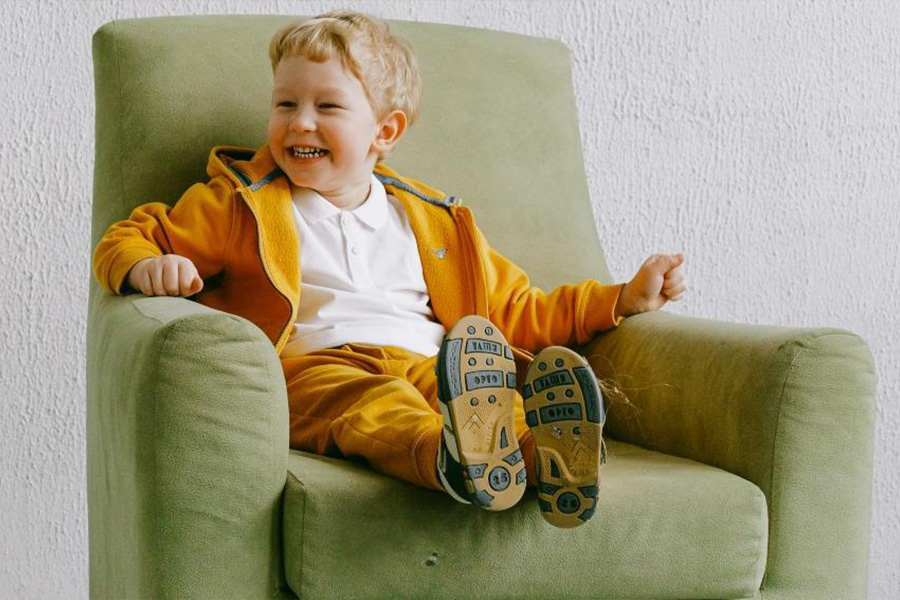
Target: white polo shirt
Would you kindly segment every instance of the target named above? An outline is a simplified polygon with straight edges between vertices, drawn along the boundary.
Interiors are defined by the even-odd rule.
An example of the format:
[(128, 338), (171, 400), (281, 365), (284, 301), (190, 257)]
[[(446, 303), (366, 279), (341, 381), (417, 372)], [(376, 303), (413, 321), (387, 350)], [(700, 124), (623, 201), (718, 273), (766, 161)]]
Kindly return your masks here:
[(292, 334), (281, 353), (282, 357), (298, 356), (319, 349), (336, 347), (351, 342), (379, 345), (395, 345), (426, 356), (436, 356), (446, 330), (433, 314), (414, 235), (403, 206), (394, 196), (387, 194), (383, 185), (373, 173), (369, 196), (364, 203), (352, 211), (340, 210), (312, 189), (291, 185), (295, 221), (300, 238), (301, 286), (299, 312)]

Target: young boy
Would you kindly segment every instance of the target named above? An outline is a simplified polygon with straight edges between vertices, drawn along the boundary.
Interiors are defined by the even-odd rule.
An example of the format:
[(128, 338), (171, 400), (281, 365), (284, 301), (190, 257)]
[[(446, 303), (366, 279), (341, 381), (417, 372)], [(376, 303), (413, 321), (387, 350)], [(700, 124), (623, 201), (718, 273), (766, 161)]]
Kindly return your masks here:
[(618, 325), (625, 316), (656, 309), (683, 293), (682, 256), (652, 255), (629, 283), (605, 286), (592, 279), (545, 293), (530, 286), (526, 273), (489, 247), (469, 210), (458, 199), (395, 172), (382, 162), (416, 118), (422, 89), (417, 64), (409, 47), (390, 33), (384, 23), (358, 12), (336, 11), (279, 29), (269, 45), (274, 81), (266, 144), (256, 150), (217, 145), (210, 153), (207, 182), (192, 185), (172, 208), (156, 201), (135, 208), (128, 219), (112, 224), (94, 251), (93, 272), (107, 293), (192, 296), (200, 303), (248, 318), (270, 338), (281, 360), (288, 391), (291, 448), (322, 454), (363, 458), (377, 471), (422, 486), (445, 491), (457, 500), (492, 510), (508, 509), (521, 498), (526, 484), (537, 487), (542, 516), (553, 525), (572, 528), (592, 517), (605, 450), (601, 434), (606, 415), (599, 386), (584, 358), (563, 346), (586, 343), (598, 332)]

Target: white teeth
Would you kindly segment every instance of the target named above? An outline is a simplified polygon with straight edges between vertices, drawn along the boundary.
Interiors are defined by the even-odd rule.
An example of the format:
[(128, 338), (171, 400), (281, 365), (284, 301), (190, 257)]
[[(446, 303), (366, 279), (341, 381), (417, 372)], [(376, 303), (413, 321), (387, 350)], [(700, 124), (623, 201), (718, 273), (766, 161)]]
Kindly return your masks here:
[(295, 156), (302, 157), (317, 157), (322, 156), (327, 152), (321, 149), (310, 147), (302, 147), (304, 148), (293, 147), (293, 152)]

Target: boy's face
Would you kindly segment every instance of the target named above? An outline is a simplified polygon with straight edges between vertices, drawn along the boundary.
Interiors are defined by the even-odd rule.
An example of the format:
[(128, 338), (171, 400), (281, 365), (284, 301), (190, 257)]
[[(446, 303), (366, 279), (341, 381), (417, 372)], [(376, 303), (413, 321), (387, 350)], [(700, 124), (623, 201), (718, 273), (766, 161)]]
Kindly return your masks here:
[[(288, 56), (279, 63), (275, 72), (272, 101), (267, 133), (269, 146), (275, 160), (294, 185), (313, 189), (341, 208), (354, 207), (362, 203), (367, 196), (372, 173), (378, 152), (394, 146), (406, 125), (405, 115), (400, 111), (395, 111), (379, 124), (360, 81), (347, 71), (337, 56), (319, 64), (302, 56)], [(296, 156), (294, 148), (312, 147), (324, 149), (324, 155), (316, 157)]]

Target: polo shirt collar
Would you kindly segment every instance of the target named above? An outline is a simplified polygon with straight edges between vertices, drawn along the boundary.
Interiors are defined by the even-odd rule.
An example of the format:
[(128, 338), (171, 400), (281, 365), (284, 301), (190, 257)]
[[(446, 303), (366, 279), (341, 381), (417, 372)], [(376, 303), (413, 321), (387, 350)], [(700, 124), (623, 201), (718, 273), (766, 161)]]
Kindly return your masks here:
[(303, 216), (304, 220), (312, 224), (336, 215), (342, 212), (349, 212), (371, 229), (378, 229), (383, 223), (387, 214), (387, 204), (386, 191), (379, 179), (372, 173), (370, 192), (367, 200), (353, 211), (342, 211), (311, 188), (298, 187), (291, 185), (293, 196), (294, 204)]

